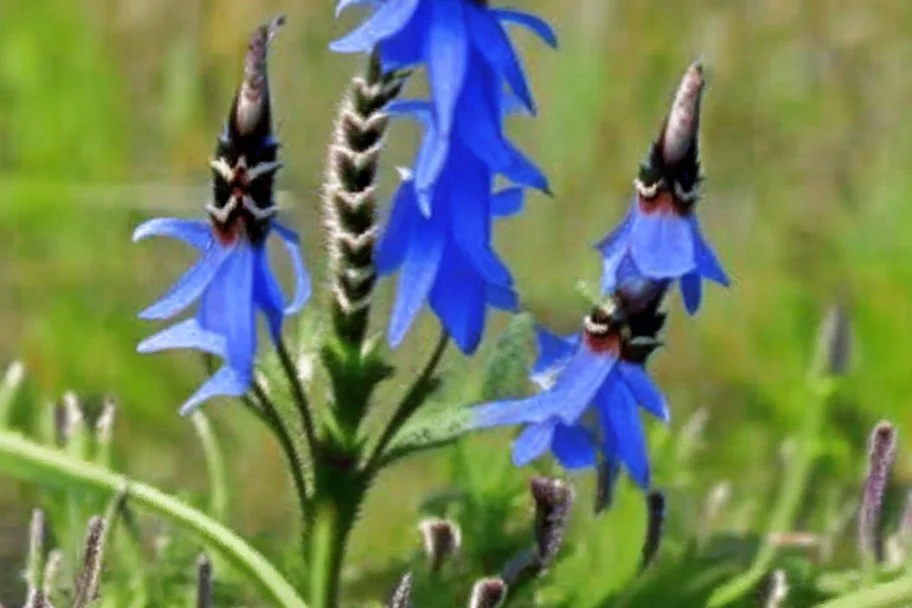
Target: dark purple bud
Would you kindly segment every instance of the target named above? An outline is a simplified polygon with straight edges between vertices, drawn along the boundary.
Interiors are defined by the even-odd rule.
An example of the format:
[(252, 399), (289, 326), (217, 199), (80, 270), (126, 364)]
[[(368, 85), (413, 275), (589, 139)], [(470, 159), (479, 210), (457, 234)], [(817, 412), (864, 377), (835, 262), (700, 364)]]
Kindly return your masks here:
[(411, 608), (412, 573), (406, 573), (400, 580), (388, 604), (388, 608)]
[(459, 549), (461, 542), (461, 531), (459, 526), (454, 522), (445, 519), (429, 518), (420, 522), (419, 527), (422, 536), (425, 552), (432, 572), (438, 571), (446, 560), (453, 556)]
[(469, 604), (469, 608), (496, 608), (502, 605), (507, 593), (507, 585), (501, 578), (488, 578), (477, 581), (474, 586)]
[(883, 541), (881, 526), (881, 511), (884, 494), (896, 452), (896, 431), (892, 424), (882, 420), (875, 427), (870, 437), (868, 469), (866, 474), (859, 518), (859, 540), (861, 552), (879, 562), (884, 559)]
[(532, 477), (529, 482), (530, 490), (535, 503), (535, 523), (534, 528), (539, 562), (541, 568), (545, 568), (555, 556), (561, 545), (570, 510), (574, 499), (573, 489), (562, 479), (542, 477)]

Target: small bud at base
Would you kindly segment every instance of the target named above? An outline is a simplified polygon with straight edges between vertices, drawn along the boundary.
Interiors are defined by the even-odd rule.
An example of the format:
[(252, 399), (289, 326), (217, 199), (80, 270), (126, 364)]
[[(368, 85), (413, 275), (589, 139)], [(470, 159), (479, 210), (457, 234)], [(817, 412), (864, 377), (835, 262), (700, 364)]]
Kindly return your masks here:
[(507, 594), (507, 585), (501, 578), (488, 578), (477, 581), (474, 586), (469, 604), (469, 608), (497, 608), (503, 604)]

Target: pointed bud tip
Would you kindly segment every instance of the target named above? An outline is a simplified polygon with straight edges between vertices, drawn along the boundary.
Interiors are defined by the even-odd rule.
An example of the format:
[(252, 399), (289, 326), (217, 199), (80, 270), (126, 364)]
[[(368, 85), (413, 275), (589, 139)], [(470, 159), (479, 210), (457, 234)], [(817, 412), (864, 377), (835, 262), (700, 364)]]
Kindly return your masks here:
[(698, 135), (700, 103), (705, 84), (703, 62), (698, 58), (684, 73), (674, 97), (661, 138), (661, 154), (666, 165), (673, 166), (684, 160), (687, 154), (695, 144)]

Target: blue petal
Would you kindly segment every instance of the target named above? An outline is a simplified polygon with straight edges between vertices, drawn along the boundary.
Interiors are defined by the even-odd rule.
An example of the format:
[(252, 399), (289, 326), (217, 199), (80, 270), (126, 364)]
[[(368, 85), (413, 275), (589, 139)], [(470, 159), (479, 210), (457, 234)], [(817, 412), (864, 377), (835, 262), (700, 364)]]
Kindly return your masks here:
[(569, 360), (567, 366), (559, 375), (553, 387), (535, 396), (524, 399), (495, 402), (475, 407), (473, 411), (473, 427), (478, 428), (515, 424), (526, 422), (541, 422), (552, 416), (557, 416), (567, 424), (574, 424), (589, 405), (616, 363), (616, 359), (608, 354), (595, 354), (582, 345)]
[(459, 148), (454, 148), (451, 163), (448, 169), (447, 181), (442, 182), (441, 193), (450, 199), (447, 207), (450, 212), (451, 229), (457, 244), (485, 280), (495, 284), (511, 285), (513, 280), (509, 270), (493, 251), (490, 244), (490, 210), (486, 204), (489, 200), (491, 187), (491, 176), (482, 165), (466, 153), (459, 153)]
[(694, 236), (696, 263), (697, 269), (700, 273), (704, 277), (726, 287), (730, 285), (730, 281), (712, 249), (705, 240), (700, 229), (698, 221), (695, 215), (691, 215), (690, 222)]
[(420, 63), (424, 60), (425, 45), (431, 13), (431, 2), (421, 2), (409, 21), (397, 34), (380, 42), (379, 46), (382, 71), (388, 72), (405, 68)]
[(137, 348), (137, 352), (146, 354), (171, 349), (193, 349), (221, 357), (225, 356), (226, 349), (224, 337), (206, 330), (201, 327), (196, 319), (192, 318), (180, 322), (140, 342)]
[(546, 193), (550, 193), (550, 187), (547, 179), (540, 168), (509, 141), (504, 142), (509, 158), (509, 163), (501, 172), (506, 178), (518, 184), (534, 188)]
[(487, 8), (471, 3), (468, 8), (469, 25), (476, 47), (496, 72), (503, 76), (514, 92), (533, 116), (536, 112), (535, 104), (520, 63), (508, 38), (498, 20), (488, 12)]
[(418, 206), (422, 214), (426, 218), (430, 217), (432, 212), (431, 205), (431, 199), (434, 185), (441, 173), (448, 157), (450, 141), (448, 137), (439, 137), (433, 125), (428, 125), (420, 147), (415, 166), (414, 180)]
[(202, 403), (216, 396), (238, 397), (246, 393), (252, 381), (252, 374), (235, 370), (226, 365), (221, 368), (200, 387), (180, 408), (180, 416), (186, 416), (196, 410)]
[(558, 43), (556, 34), (549, 24), (545, 21), (537, 16), (517, 10), (505, 9), (490, 9), (491, 13), (502, 22), (516, 24), (527, 28), (537, 35), (547, 44), (553, 48), (556, 48)]
[(255, 257), (254, 248), (247, 244), (237, 246), (218, 274), (213, 280), (202, 301), (198, 317), (203, 328), (224, 335), (226, 342), (227, 364), (236, 370), (244, 370), (252, 368), (256, 347), (256, 331), (253, 288)]
[(272, 227), (279, 235), (291, 259), (295, 277), (294, 295), (284, 311), (284, 315), (292, 315), (300, 311), (309, 299), (312, 292), (310, 276), (304, 264), (299, 238), (296, 232), (277, 222), (273, 222)]
[(598, 249), (603, 257), (608, 258), (612, 258), (625, 251), (628, 247), (628, 241), (630, 230), (633, 224), (634, 215), (634, 211), (630, 208), (621, 223), (594, 245)]
[(452, 128), (456, 103), (465, 81), (468, 61), (468, 40), (465, 21), (463, 0), (434, 0), (432, 17), (427, 45), (429, 50), (428, 67), (431, 95), (435, 105), (437, 126), (441, 135), (448, 136)]
[(645, 213), (639, 211), (634, 214), (633, 223), (630, 230), (630, 244), (631, 254), (638, 268), (647, 276), (654, 278), (678, 278), (695, 268), (694, 234), (689, 219), (670, 213)]
[(253, 293), (256, 306), (265, 314), (272, 339), (274, 343), (279, 343), (282, 336), (282, 328), (284, 316), (284, 298), (281, 288), (271, 270), (267, 252), (265, 248), (255, 249)]
[(430, 101), (418, 99), (397, 99), (390, 102), (383, 111), (388, 115), (394, 117), (409, 117), (420, 121), (425, 128), (431, 125), (433, 107)]
[(556, 458), (564, 468), (570, 470), (594, 467), (597, 462), (597, 454), (595, 445), (588, 431), (580, 425), (572, 425), (558, 424), (555, 429), (551, 447)]
[(393, 198), (382, 236), (380, 238), (374, 254), (376, 267), (379, 275), (384, 276), (392, 273), (402, 264), (405, 259), (414, 227), (417, 205), (413, 183), (411, 179), (407, 179), (400, 184)]
[(495, 308), (506, 311), (515, 312), (519, 309), (519, 303), (517, 293), (510, 287), (487, 283), (485, 286), (485, 298), (488, 304)]
[(618, 365), (618, 369), (623, 377), (624, 381), (633, 397), (643, 408), (667, 424), (670, 420), (670, 414), (667, 403), (663, 395), (645, 370), (641, 365), (623, 362)]
[(513, 464), (518, 467), (524, 466), (541, 456), (550, 446), (555, 429), (556, 419), (550, 419), (543, 422), (531, 424), (526, 427), (513, 443)]
[(143, 319), (166, 319), (179, 313), (195, 301), (203, 292), (220, 270), (235, 248), (225, 248), (217, 244), (213, 243), (204, 253), (202, 258), (195, 263), (168, 291), (160, 300), (140, 313), (139, 317)]
[(502, 118), (506, 118), (517, 115), (531, 115), (521, 99), (509, 88), (504, 88), (502, 92), (500, 104), (500, 113)]
[(430, 304), (446, 330), (464, 354), (471, 355), (476, 350), (481, 338), (486, 313), (484, 283), (459, 252), (450, 244), (444, 251), (439, 271), (429, 295)]
[(178, 239), (202, 251), (206, 249), (212, 242), (212, 234), (210, 225), (207, 221), (170, 218), (157, 218), (145, 222), (136, 228), (132, 237), (135, 242), (151, 236), (163, 236)]
[(691, 315), (695, 314), (698, 310), (700, 306), (702, 297), (702, 278), (698, 271), (693, 271), (684, 275), (680, 280), (680, 290), (687, 312)]
[(578, 346), (580, 337), (579, 333), (564, 337), (558, 336), (537, 325), (535, 329), (538, 351), (538, 358), (533, 366), (530, 379), (541, 387), (546, 388), (556, 369), (566, 364)]
[(525, 192), (523, 188), (519, 187), (509, 187), (494, 194), (491, 200), (491, 212), (496, 217), (508, 217), (517, 214), (522, 210)]
[(650, 469), (646, 444), (635, 401), (623, 382), (607, 382), (596, 398), (603, 424), (612, 432), (618, 453), (632, 479), (643, 489), (650, 487)]
[(400, 272), (397, 294), (388, 331), (388, 340), (393, 349), (401, 343), (427, 297), (436, 278), (444, 247), (444, 236), (439, 227), (435, 226), (433, 220), (423, 222), (415, 228), (411, 242)]
[(329, 48), (335, 52), (348, 53), (367, 52), (380, 41), (393, 35), (403, 28), (411, 17), (421, 0), (386, 0), (377, 11), (357, 28), (342, 38), (331, 43)]

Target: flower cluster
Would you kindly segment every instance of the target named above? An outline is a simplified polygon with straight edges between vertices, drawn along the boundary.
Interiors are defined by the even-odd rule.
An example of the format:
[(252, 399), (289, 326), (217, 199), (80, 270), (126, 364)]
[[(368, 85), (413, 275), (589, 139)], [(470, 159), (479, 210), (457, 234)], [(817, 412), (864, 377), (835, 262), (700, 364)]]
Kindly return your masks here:
[[(503, 118), (521, 108), (533, 114), (536, 108), (519, 60), (502, 25), (513, 22), (531, 29), (552, 46), (556, 43), (554, 33), (543, 20), (523, 12), (493, 9), (484, 2), (473, 0), (385, 0), (363, 24), (330, 46), (338, 52), (365, 52), (377, 49), (384, 70), (426, 65), (432, 99), (392, 102), (387, 110), (390, 114), (418, 119), (425, 133), (413, 170), (402, 170), (402, 181), (394, 197), (376, 254), (377, 272), (382, 276), (399, 272), (399, 286), (387, 337), (394, 348), (401, 342), (426, 302), (463, 352), (472, 354), (480, 342), (488, 306), (510, 311), (519, 308), (511, 274), (490, 246), (492, 218), (513, 214), (522, 207), (523, 187), (548, 191), (547, 180), (538, 167), (504, 136)], [(494, 178), (499, 174), (516, 185), (494, 194)], [(366, 2), (340, 0), (337, 11)]]
[(635, 183), (637, 196), (622, 224), (596, 245), (603, 258), (602, 289), (607, 301), (595, 306), (585, 318), (583, 332), (562, 338), (538, 328), (539, 357), (530, 375), (543, 391), (530, 398), (485, 404), (474, 408), (474, 425), (479, 428), (521, 424), (526, 426), (513, 445), (513, 462), (520, 467), (550, 450), (565, 469), (575, 469), (598, 466), (606, 473), (609, 490), (622, 464), (632, 479), (643, 489), (650, 487), (650, 466), (638, 405), (662, 421), (670, 420), (667, 402), (644, 368), (647, 358), (659, 345), (657, 335), (666, 317), (659, 309), (670, 286), (678, 280), (687, 310), (693, 314), (700, 305), (703, 277), (727, 286), (728, 278), (700, 231), (695, 212), (700, 176), (698, 157), (698, 129), (700, 101), (704, 85), (701, 65), (695, 63), (685, 74), (669, 114)]
[[(280, 342), (284, 316), (300, 311), (310, 296), (310, 279), (303, 263), (297, 233), (275, 220), (278, 208), (274, 200), (274, 177), (281, 164), (277, 159), (278, 143), (273, 136), (270, 99), (266, 68), (267, 47), (282, 22), (281, 18), (254, 31), (245, 62), (245, 77), (235, 96), (211, 166), (213, 178), (213, 200), (206, 205), (209, 221), (157, 217), (136, 228), (133, 238), (139, 240), (152, 236), (166, 236), (188, 243), (201, 253), (201, 257), (169, 290), (160, 300), (140, 313), (142, 319), (169, 319), (199, 301), (196, 315), (153, 335), (139, 344), (138, 351), (144, 353), (180, 348), (196, 349), (223, 359), (224, 365), (182, 405), (181, 414), (187, 413), (214, 396), (242, 396), (251, 386), (257, 344), (256, 311), (265, 314), (272, 341)], [(288, 304), (270, 266), (265, 242), (274, 232), (289, 252), (295, 272), (295, 292)]]

